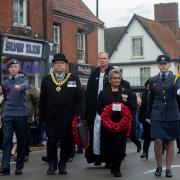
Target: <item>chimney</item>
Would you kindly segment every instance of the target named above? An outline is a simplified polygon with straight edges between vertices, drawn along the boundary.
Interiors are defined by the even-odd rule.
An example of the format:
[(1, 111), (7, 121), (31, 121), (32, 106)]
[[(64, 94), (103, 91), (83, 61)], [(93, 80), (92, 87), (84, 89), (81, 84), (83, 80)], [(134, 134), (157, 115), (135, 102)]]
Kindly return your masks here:
[(171, 3), (163, 3), (155, 4), (154, 7), (154, 11), (155, 21), (157, 21), (162, 24), (168, 26), (172, 30), (176, 37), (179, 37), (179, 26), (178, 9), (178, 3), (173, 2)]

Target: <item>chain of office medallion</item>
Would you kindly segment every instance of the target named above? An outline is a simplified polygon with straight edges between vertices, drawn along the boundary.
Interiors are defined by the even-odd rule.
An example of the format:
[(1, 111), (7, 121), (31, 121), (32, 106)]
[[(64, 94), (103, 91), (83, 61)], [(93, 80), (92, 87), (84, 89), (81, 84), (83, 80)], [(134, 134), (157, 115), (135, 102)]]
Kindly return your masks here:
[(61, 81), (57, 81), (55, 78), (54, 73), (50, 73), (53, 83), (57, 86), (61, 86), (66, 83), (66, 82), (69, 78), (71, 74), (72, 73), (68, 73), (66, 77), (62, 80)]

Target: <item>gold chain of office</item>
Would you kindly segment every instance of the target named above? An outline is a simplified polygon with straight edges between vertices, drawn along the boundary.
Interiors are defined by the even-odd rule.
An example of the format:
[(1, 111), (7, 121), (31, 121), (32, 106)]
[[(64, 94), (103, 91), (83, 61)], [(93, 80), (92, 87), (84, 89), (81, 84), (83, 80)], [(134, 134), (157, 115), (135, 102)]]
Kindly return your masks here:
[(60, 92), (62, 88), (62, 87), (66, 82), (69, 78), (71, 74), (72, 73), (68, 73), (64, 79), (60, 81), (57, 81), (55, 78), (55, 77), (54, 73), (50, 73), (53, 83), (57, 86), (56, 89), (57, 92)]

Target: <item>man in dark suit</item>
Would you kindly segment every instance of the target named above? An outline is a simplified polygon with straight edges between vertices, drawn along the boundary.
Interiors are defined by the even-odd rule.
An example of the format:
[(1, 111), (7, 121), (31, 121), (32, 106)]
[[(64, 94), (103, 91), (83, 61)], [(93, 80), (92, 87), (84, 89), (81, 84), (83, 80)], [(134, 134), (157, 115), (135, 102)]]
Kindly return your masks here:
[[(54, 58), (52, 60), (52, 66), (53, 72), (48, 75), (44, 77), (41, 85), (40, 104), (40, 122), (45, 121), (46, 125), (48, 141), (47, 142), (47, 149), (48, 163), (49, 167), (47, 171), (47, 175), (54, 175), (58, 165), (60, 175), (61, 174), (67, 174), (66, 164), (72, 152), (73, 143), (72, 130), (72, 121), (74, 116), (80, 116), (83, 96), (80, 82), (78, 78), (70, 73), (67, 73), (68, 61), (63, 53), (54, 54)], [(60, 139), (60, 147), (61, 149), (59, 162), (58, 163), (57, 150), (57, 144)]]
[(147, 113), (147, 122), (150, 118), (151, 122), (151, 138), (155, 140), (154, 147), (155, 154), (156, 158), (157, 168), (155, 172), (155, 176), (161, 176), (162, 172), (162, 139), (165, 143), (167, 152), (166, 157), (166, 177), (172, 177), (173, 175), (171, 170), (171, 166), (173, 158), (174, 146), (174, 139), (179, 138), (180, 134), (179, 124), (180, 116), (178, 109), (178, 105), (176, 100), (176, 96), (180, 94), (180, 82), (179, 78), (174, 84), (175, 79), (175, 75), (170, 71), (170, 57), (166, 55), (160, 55), (157, 59), (158, 67), (161, 73), (149, 79), (149, 97)]
[[(97, 106), (97, 100), (99, 92), (109, 85), (108, 79), (107, 76), (109, 72), (113, 67), (109, 65), (109, 57), (108, 53), (104, 52), (100, 52), (102, 53), (99, 53), (98, 58), (99, 67), (96, 68), (91, 74), (89, 78), (86, 90), (85, 97), (85, 118), (88, 124), (88, 126), (90, 130), (90, 144), (88, 148), (87, 148), (85, 152), (85, 156), (87, 160), (88, 164), (94, 162), (96, 166), (97, 165), (100, 165), (102, 160), (100, 156), (100, 146), (99, 148), (100, 142), (100, 121), (97, 116), (96, 110)], [(94, 133), (94, 129), (95, 127), (95, 131)]]

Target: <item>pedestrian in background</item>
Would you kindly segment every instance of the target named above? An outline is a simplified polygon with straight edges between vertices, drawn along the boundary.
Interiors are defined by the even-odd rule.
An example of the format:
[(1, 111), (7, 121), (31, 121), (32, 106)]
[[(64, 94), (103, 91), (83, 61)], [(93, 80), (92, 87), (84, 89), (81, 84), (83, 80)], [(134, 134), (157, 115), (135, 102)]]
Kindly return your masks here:
[[(74, 145), (72, 133), (72, 121), (74, 116), (80, 116), (82, 111), (82, 98), (83, 98), (81, 86), (79, 78), (75, 76), (68, 72), (68, 61), (63, 53), (58, 53), (54, 55), (52, 60), (53, 72), (43, 78), (41, 86), (40, 97), (40, 121), (45, 122), (48, 140), (47, 141), (47, 155), (48, 163), (49, 167), (47, 171), (47, 175), (53, 175), (57, 169), (57, 166), (59, 169), (59, 174), (67, 174), (66, 165), (68, 160), (71, 156)], [(57, 145), (59, 141), (60, 145), (60, 157), (58, 163), (57, 149)]]
[(139, 121), (142, 123), (143, 127), (143, 152), (140, 156), (141, 158), (145, 158), (148, 159), (150, 143), (151, 143), (151, 126), (150, 122), (148, 122), (146, 121), (147, 117), (147, 109), (148, 97), (149, 81), (148, 79), (145, 83), (145, 88), (146, 88), (142, 95), (142, 102), (140, 107), (139, 116)]
[(162, 173), (162, 141), (164, 141), (166, 146), (166, 171), (165, 173), (166, 177), (172, 177), (173, 175), (171, 168), (172, 163), (173, 159), (174, 149), (174, 139), (178, 139), (180, 136), (180, 132), (179, 125), (180, 115), (178, 110), (178, 106), (176, 98), (177, 95), (180, 95), (180, 78), (175, 83), (175, 76), (170, 70), (170, 57), (166, 55), (159, 55), (157, 59), (158, 67), (160, 71), (159, 74), (149, 79), (149, 99), (148, 104), (147, 119), (150, 119), (151, 123), (151, 138), (154, 139), (154, 148), (157, 166), (157, 168), (155, 172), (155, 176), (159, 177)]
[(17, 140), (17, 158), (15, 174), (17, 175), (22, 174), (22, 170), (24, 165), (24, 159), (25, 149), (27, 126), (27, 112), (25, 98), (25, 92), (28, 86), (29, 82), (28, 78), (27, 77), (21, 78), (18, 74), (20, 67), (18, 60), (14, 59), (11, 59), (6, 65), (6, 69), (8, 70), (9, 74), (8, 78), (2, 82), (2, 86), (4, 98), (5, 107), (4, 108), (3, 134), (3, 154), (0, 172), (0, 175), (9, 175), (10, 173), (10, 165), (11, 153), (12, 143), (13, 133), (15, 132)]

